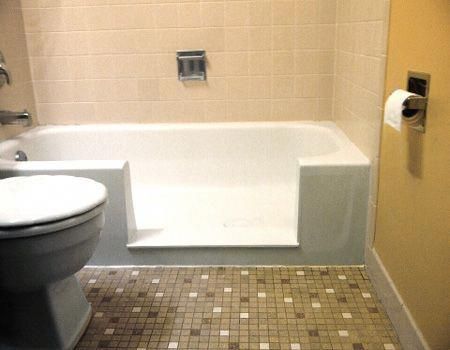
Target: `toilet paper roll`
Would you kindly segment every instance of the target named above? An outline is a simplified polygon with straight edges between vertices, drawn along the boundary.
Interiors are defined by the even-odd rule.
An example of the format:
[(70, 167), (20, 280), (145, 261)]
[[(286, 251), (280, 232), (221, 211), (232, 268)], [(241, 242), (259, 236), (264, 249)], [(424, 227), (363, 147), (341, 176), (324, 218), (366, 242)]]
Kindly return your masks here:
[(405, 108), (403, 104), (408, 97), (412, 96), (416, 96), (418, 95), (401, 89), (397, 89), (388, 97), (385, 104), (384, 115), (384, 122), (395, 129), (401, 131), (402, 112)]

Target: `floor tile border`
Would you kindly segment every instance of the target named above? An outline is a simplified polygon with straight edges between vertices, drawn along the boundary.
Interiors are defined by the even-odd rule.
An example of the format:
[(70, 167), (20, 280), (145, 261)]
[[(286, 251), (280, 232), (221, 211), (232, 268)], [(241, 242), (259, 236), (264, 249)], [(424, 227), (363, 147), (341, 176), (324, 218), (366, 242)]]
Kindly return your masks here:
[(366, 264), (367, 272), (374, 288), (390, 319), (396, 331), (403, 348), (413, 350), (431, 350), (422, 333), (413, 318), (408, 308), (404, 302), (395, 285), (375, 249), (366, 249)]

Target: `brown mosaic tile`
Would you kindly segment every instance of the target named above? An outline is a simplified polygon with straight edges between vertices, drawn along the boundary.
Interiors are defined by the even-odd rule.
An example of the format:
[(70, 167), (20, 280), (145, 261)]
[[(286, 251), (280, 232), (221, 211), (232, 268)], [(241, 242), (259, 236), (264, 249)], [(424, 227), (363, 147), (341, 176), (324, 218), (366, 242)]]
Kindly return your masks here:
[(279, 350), (297, 349), (308, 350), (330, 349), (343, 350), (374, 350), (388, 348), (401, 349), (394, 330), (368, 279), (364, 269), (359, 267), (188, 267), (148, 267), (136, 268), (85, 268), (77, 274), (93, 309), (93, 317), (85, 334), (77, 346), (77, 350), (109, 349), (124, 350), (176, 349), (191, 350), (237, 349), (244, 350), (274, 349)]
[(310, 337), (318, 337), (319, 335), (319, 334), (318, 330), (309, 330), (308, 333)]
[(190, 334), (192, 336), (200, 336), (200, 330), (198, 329), (191, 329)]

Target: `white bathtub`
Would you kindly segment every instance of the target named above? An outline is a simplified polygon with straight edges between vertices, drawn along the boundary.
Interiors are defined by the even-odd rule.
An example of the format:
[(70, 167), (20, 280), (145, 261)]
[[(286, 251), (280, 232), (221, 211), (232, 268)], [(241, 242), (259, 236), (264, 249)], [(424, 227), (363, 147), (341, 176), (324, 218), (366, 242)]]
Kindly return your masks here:
[[(41, 126), (0, 144), (0, 177), (42, 173), (61, 173), (90, 177), (107, 184), (110, 199), (105, 230), (92, 263), (100, 264), (217, 263), (336, 263), (362, 263), (368, 191), (369, 162), (333, 123), (279, 123), (177, 124), (160, 125), (138, 124), (92, 125), (78, 126)], [(29, 162), (13, 162), (16, 150), (23, 150), (28, 155)]]

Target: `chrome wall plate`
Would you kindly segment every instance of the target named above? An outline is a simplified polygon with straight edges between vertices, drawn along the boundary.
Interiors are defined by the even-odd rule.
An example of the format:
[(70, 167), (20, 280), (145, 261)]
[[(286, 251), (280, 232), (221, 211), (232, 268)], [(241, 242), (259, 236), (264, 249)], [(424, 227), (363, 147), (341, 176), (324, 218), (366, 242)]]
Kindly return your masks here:
[(190, 50), (188, 51), (177, 51), (178, 78), (181, 81), (195, 80), (206, 81), (206, 54), (205, 50)]
[(413, 96), (407, 99), (404, 104), (405, 108), (403, 112), (403, 118), (407, 123), (409, 127), (419, 132), (424, 133), (426, 128), (426, 114), (429, 100), (428, 100), (430, 80), (430, 75), (426, 73), (408, 71), (407, 84), (407, 90), (420, 96)]

